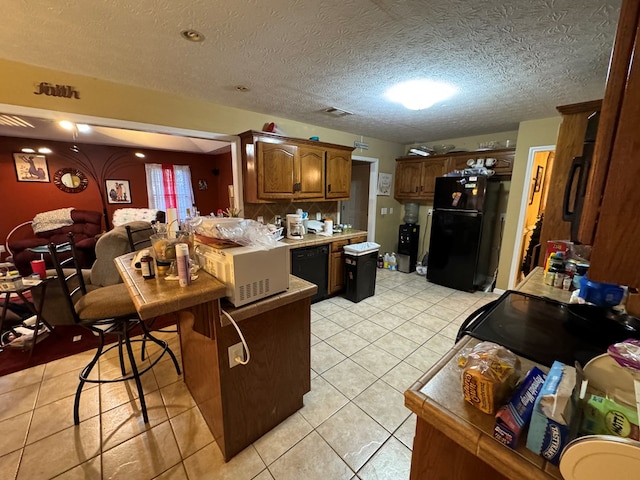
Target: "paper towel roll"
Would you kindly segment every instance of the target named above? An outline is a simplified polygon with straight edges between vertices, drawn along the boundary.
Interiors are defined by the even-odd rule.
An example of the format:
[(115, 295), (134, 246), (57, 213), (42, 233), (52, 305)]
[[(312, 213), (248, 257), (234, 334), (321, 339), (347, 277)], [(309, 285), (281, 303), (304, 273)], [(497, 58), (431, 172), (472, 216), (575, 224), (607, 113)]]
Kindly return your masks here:
[(167, 208), (166, 211), (167, 230), (170, 238), (175, 238), (175, 234), (178, 230), (179, 225), (177, 212), (177, 208)]
[(324, 230), (327, 234), (332, 235), (333, 231), (333, 221), (331, 220), (325, 220), (324, 225)]

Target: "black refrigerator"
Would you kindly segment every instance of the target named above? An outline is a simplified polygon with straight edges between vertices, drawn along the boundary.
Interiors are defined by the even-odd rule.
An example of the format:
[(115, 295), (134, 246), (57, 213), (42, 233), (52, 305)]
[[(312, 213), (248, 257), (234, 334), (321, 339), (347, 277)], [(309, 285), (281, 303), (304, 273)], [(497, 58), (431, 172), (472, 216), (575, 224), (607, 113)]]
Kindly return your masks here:
[(489, 182), (486, 177), (469, 175), (456, 177), (437, 177), (435, 183), (434, 206), (426, 277), (428, 281), (459, 290), (472, 291), (482, 288), (491, 283), (495, 273), (489, 271), (492, 264), (492, 239), (500, 187), (499, 182)]

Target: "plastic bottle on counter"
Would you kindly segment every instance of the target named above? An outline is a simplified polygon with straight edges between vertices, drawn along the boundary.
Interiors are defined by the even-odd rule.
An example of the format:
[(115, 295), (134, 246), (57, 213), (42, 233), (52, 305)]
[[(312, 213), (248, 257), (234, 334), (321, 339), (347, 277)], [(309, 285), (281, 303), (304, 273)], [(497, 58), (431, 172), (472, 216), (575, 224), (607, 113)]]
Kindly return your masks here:
[(383, 267), (384, 269), (388, 269), (389, 268), (389, 264), (390, 256), (388, 252), (385, 252), (384, 256), (383, 257)]
[(394, 252), (392, 252), (390, 256), (389, 265), (389, 269), (394, 271), (397, 270), (397, 259)]
[(179, 285), (183, 287), (187, 286), (191, 284), (191, 275), (189, 263), (189, 254), (188, 245), (185, 243), (179, 243), (175, 245), (176, 259), (178, 274)]

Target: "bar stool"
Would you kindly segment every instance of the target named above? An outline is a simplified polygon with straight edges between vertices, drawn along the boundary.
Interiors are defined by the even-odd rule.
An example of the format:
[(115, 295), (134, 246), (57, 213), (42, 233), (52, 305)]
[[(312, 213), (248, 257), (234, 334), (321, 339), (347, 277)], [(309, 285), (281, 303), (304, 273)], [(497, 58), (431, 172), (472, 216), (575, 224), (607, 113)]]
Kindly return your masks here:
[[(73, 256), (61, 261), (57, 253), (60, 246), (50, 243), (49, 249), (62, 291), (67, 300), (75, 322), (85, 327), (98, 336), (99, 345), (93, 358), (79, 373), (79, 383), (74, 400), (74, 423), (79, 425), (79, 407), (80, 397), (85, 383), (109, 383), (135, 380), (144, 421), (148, 423), (147, 409), (140, 377), (156, 365), (165, 352), (169, 354), (179, 376), (181, 372), (176, 357), (166, 342), (158, 339), (151, 335), (145, 323), (139, 318), (126, 286), (124, 283), (99, 288), (88, 293), (78, 261), (72, 233), (69, 233), (69, 244)], [(100, 357), (116, 347), (118, 348), (120, 367), (122, 376), (115, 379), (89, 379), (90, 374)], [(161, 348), (157, 358), (141, 371), (135, 361), (131, 343), (144, 340), (153, 342)], [(105, 335), (111, 333), (118, 335), (118, 342), (104, 350)], [(142, 331), (142, 338), (132, 340), (130, 336), (131, 330), (139, 326)], [(131, 369), (130, 374), (126, 371), (123, 348), (126, 349)]]

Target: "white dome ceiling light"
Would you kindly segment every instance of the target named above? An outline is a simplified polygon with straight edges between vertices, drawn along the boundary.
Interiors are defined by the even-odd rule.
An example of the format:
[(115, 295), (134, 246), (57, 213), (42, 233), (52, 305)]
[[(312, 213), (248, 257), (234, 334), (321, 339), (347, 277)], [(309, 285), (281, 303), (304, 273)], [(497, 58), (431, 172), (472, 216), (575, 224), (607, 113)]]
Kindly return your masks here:
[(406, 108), (412, 110), (422, 110), (430, 107), (453, 96), (458, 91), (455, 87), (445, 83), (428, 80), (411, 80), (396, 85), (390, 88), (386, 91), (385, 95), (390, 101), (402, 104)]

